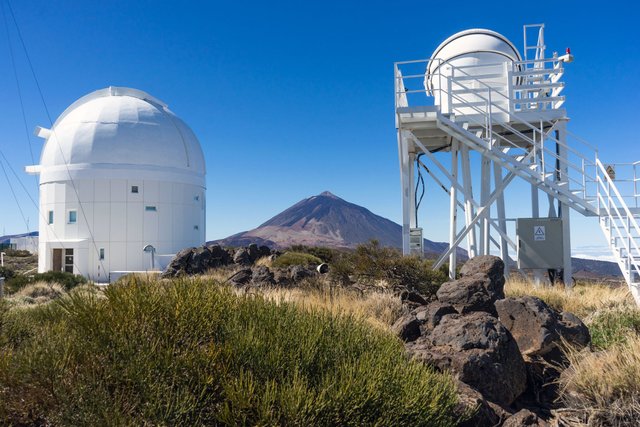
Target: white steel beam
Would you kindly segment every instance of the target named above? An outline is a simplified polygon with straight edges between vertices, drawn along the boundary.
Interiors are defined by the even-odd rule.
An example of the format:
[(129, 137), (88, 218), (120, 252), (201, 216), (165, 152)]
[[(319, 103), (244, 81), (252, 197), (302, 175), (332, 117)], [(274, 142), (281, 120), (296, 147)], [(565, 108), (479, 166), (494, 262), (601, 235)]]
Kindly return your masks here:
[[(504, 235), (506, 235), (506, 218), (504, 196), (504, 192), (502, 192), (497, 200), (497, 208), (498, 226)], [(499, 245), (501, 257), (504, 263), (504, 272), (505, 278), (509, 276), (510, 271), (507, 240), (501, 236)], [(494, 173), (495, 187), (497, 188), (502, 185), (502, 169), (497, 162), (493, 162), (494, 168)]]
[[(419, 140), (412, 135), (412, 140), (432, 162), (432, 163), (436, 165), (442, 174), (448, 179), (450, 183), (454, 183), (458, 191), (464, 192), (464, 188), (456, 181), (445, 167), (435, 157), (433, 153), (429, 152)], [(489, 220), (492, 226), (500, 235), (502, 237), (507, 240), (508, 243), (515, 251), (516, 247), (515, 242), (509, 238), (508, 234), (502, 232), (502, 231), (494, 220), (489, 218)], [(481, 206), (473, 197), (469, 199), (475, 209), (480, 209)], [(420, 161), (418, 161), (439, 184), (441, 182), (436, 179), (433, 173)], [(450, 194), (446, 187), (440, 184), (448, 194)]]
[(412, 166), (409, 162), (408, 141), (408, 132), (400, 129), (398, 131), (398, 145), (400, 168), (402, 195), (402, 250), (404, 255), (408, 255), (410, 252), (410, 215), (411, 203), (410, 201), (412, 192), (411, 188), (412, 184), (409, 177), (409, 171)]
[(454, 281), (456, 272), (457, 253), (455, 249), (458, 243), (455, 243), (457, 226), (457, 187), (458, 179), (457, 181), (458, 161), (458, 141), (453, 139), (451, 147), (451, 160), (452, 158), (451, 172), (452, 178), (450, 192), (450, 230), (449, 241), (450, 245), (449, 250), (449, 276)]
[(487, 206), (484, 217), (480, 223), (480, 255), (489, 255), (490, 241), (489, 237), (490, 233), (489, 225), (487, 219), (490, 213), (490, 206), (487, 205), (487, 201), (490, 193), (490, 160), (485, 156), (481, 156), (481, 206)]
[[(470, 168), (470, 163), (469, 148), (463, 145), (461, 148), (461, 160), (462, 166), (463, 186), (465, 205), (465, 224), (468, 225), (471, 221), (474, 214), (474, 210), (472, 202), (473, 198), (473, 193)], [(467, 240), (467, 245), (469, 257), (473, 258), (473, 257), (477, 256), (477, 252), (475, 228), (473, 228), (469, 234)]]
[[(572, 272), (571, 250), (570, 227), (570, 206), (563, 202), (559, 202), (561, 211), (563, 242), (564, 261), (563, 270), (563, 276), (565, 287), (573, 287)], [(566, 147), (566, 120), (561, 120), (558, 124), (559, 156), (560, 158), (560, 181), (568, 184), (568, 151)]]
[(450, 244), (450, 246), (446, 252), (442, 255), (434, 265), (433, 269), (439, 268), (447, 257), (451, 254), (464, 238), (470, 230), (479, 220), (483, 218), (488, 209), (504, 190), (509, 183), (516, 177), (515, 173), (510, 172), (503, 181), (501, 186), (495, 189), (488, 199), (487, 201), (487, 205), (480, 208), (476, 215), (471, 222), (458, 236), (454, 241), (453, 245)]

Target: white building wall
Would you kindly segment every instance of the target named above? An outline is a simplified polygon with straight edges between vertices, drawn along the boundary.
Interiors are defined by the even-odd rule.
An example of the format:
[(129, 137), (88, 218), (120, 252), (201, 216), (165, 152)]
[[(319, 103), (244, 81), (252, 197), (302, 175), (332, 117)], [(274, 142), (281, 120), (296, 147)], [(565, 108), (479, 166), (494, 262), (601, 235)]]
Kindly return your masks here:
[(38, 252), (39, 239), (38, 236), (23, 236), (25, 237), (11, 238), (9, 242), (12, 249), (19, 250), (25, 250), (31, 253), (37, 254)]
[[(110, 271), (144, 271), (150, 268), (150, 256), (142, 250), (148, 244), (155, 246), (157, 255), (173, 254), (186, 247), (202, 245), (205, 241), (204, 188), (198, 185), (146, 179), (142, 180), (106, 179), (77, 179), (73, 181), (83, 203), (81, 208), (71, 182), (54, 182), (41, 184), (41, 191), (40, 250), (39, 271), (44, 272), (53, 269), (53, 248), (74, 248), (74, 273), (84, 275), (95, 281), (108, 281)], [(76, 211), (76, 224), (69, 223), (69, 213), (72, 209)], [(54, 222), (52, 226), (47, 223), (49, 210), (54, 210)], [(99, 259), (100, 249), (104, 249), (104, 260)], [(138, 187), (138, 193), (131, 193), (134, 185)]]

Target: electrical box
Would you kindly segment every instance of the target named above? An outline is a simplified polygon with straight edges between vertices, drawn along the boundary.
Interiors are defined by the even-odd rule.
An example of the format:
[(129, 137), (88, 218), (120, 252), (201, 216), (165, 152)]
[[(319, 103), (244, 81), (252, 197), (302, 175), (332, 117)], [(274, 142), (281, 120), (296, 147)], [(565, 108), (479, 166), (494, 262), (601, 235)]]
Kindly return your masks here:
[(421, 256), (423, 255), (423, 228), (410, 228), (410, 234), (409, 245), (411, 254), (417, 254)]
[(516, 232), (518, 241), (517, 248), (517, 254), (518, 268), (523, 269), (559, 269), (563, 268), (563, 254), (562, 221), (560, 218), (518, 218), (516, 222)]

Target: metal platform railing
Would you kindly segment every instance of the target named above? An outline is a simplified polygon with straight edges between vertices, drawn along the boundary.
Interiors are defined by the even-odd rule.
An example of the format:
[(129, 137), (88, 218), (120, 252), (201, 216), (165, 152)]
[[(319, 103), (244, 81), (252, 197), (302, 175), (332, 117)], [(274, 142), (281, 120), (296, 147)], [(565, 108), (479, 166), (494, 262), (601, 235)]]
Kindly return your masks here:
[[(566, 99), (560, 94), (565, 85), (560, 81), (564, 71), (558, 58), (496, 64), (456, 67), (437, 59), (395, 63), (396, 123), (402, 123), (402, 114), (426, 105), (436, 106), (438, 127), (472, 149), (478, 151), (509, 171), (537, 186), (550, 195), (586, 215), (595, 215), (599, 217), (601, 227), (634, 297), (640, 306), (640, 229), (636, 217), (640, 215), (638, 195), (639, 162), (608, 167), (599, 160), (597, 150), (592, 145), (570, 133), (563, 131), (563, 138), (558, 138), (556, 124), (567, 119), (561, 107)], [(404, 73), (404, 67), (422, 67), (422, 74), (416, 72)], [(436, 64), (437, 74), (426, 74), (432, 63)], [(622, 195), (617, 186), (631, 191)], [(423, 97), (421, 101), (410, 102), (419, 96)], [(442, 262), (448, 254), (444, 254), (438, 262)], [(617, 167), (622, 175), (615, 176)], [(460, 243), (458, 238), (453, 246)]]

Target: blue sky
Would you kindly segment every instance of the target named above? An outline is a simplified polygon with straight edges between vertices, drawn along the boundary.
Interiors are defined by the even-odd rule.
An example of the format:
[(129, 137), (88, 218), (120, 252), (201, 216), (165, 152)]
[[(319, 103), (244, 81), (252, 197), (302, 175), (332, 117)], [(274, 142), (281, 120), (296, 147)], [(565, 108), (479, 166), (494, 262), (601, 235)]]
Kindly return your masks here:
[[(207, 238), (218, 238), (256, 226), (298, 200), (327, 190), (399, 223), (401, 214), (399, 177), (393, 109), (393, 62), (428, 57), (441, 40), (462, 29), (481, 27), (499, 31), (522, 48), (522, 24), (545, 22), (548, 52), (571, 48), (576, 58), (565, 75), (570, 130), (598, 146), (602, 159), (614, 163), (640, 159), (640, 146), (632, 130), (636, 125), (640, 90), (636, 80), (639, 66), (638, 6), (631, 2), (601, 3), (541, 1), (530, 7), (524, 2), (332, 1), (315, 2), (121, 1), (11, 1), (49, 110), (54, 119), (73, 101), (91, 91), (111, 85), (139, 88), (161, 99), (191, 126), (203, 145), (208, 168)], [(37, 184), (21, 170), (31, 161), (20, 110), (4, 27), (0, 39), (0, 146), (35, 198)], [(15, 35), (15, 28), (10, 27), (30, 133), (35, 125), (49, 125)], [(427, 182), (425, 233), (431, 240), (446, 240), (447, 201)], [(4, 178), (0, 174), (0, 231), (21, 232), (26, 229)], [(595, 219), (573, 218), (573, 248), (604, 244)], [(37, 211), (13, 179), (32, 230), (37, 222)], [(37, 160), (42, 144), (36, 137), (30, 139)], [(506, 203), (520, 204), (518, 193)]]

